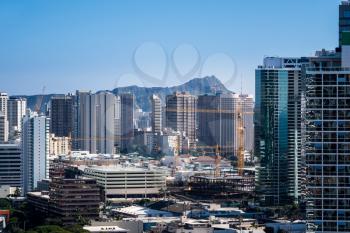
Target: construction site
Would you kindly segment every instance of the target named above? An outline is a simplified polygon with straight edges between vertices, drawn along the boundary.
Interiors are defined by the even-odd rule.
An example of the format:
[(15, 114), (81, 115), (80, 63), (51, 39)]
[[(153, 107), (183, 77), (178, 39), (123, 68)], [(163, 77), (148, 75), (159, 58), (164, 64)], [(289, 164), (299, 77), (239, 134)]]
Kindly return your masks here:
[[(251, 168), (245, 167), (245, 143), (244, 139), (245, 133), (243, 106), (242, 102), (237, 102), (235, 108), (236, 110), (233, 114), (234, 121), (236, 125), (234, 134), (236, 138), (236, 143), (222, 148), (222, 146), (216, 145), (214, 149), (213, 146), (198, 146), (197, 150), (205, 148), (203, 151), (209, 155), (216, 154), (214, 155), (215, 161), (214, 170), (212, 174), (196, 175), (190, 177), (184, 192), (186, 196), (196, 199), (211, 200), (240, 200), (244, 198), (254, 197), (255, 185), (255, 169)], [(222, 149), (227, 151), (227, 147), (231, 147), (228, 150), (234, 148), (234, 170), (230, 170), (228, 171), (222, 168), (221, 164), (223, 157)], [(174, 160), (173, 174), (175, 174), (178, 167), (179, 155), (179, 148), (177, 148)]]

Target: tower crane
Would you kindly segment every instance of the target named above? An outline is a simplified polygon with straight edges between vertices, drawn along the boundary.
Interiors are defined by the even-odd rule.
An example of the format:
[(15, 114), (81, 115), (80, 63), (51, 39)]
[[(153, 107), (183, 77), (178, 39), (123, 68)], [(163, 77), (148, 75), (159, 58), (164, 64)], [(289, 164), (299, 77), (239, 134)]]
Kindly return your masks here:
[(216, 148), (215, 153), (216, 151), (215, 160), (215, 170), (214, 175), (215, 177), (219, 177), (221, 172), (220, 169), (221, 162), (220, 149), (219, 145), (217, 145)]
[(244, 171), (244, 124), (243, 109), (242, 102), (239, 102), (237, 107), (236, 120), (237, 123), (236, 132), (237, 130), (236, 134), (238, 139), (237, 142), (238, 142), (237, 149), (237, 165), (238, 173), (239, 175), (243, 175)]

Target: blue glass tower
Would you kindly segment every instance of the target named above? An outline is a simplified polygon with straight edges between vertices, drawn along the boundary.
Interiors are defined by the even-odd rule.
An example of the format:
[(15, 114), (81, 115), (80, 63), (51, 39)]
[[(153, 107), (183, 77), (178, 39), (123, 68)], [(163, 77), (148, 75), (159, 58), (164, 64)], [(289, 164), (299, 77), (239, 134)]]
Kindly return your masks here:
[(303, 179), (304, 175), (301, 145), (301, 99), (302, 93), (301, 70), (302, 64), (306, 63), (308, 59), (302, 58), (287, 58), (269, 57), (264, 59), (264, 65), (259, 67), (256, 71), (256, 100), (254, 121), (255, 123), (255, 153), (259, 160), (260, 164), (257, 174), (257, 191), (262, 203), (269, 205), (282, 205), (292, 200), (297, 202), (300, 198), (303, 188)]

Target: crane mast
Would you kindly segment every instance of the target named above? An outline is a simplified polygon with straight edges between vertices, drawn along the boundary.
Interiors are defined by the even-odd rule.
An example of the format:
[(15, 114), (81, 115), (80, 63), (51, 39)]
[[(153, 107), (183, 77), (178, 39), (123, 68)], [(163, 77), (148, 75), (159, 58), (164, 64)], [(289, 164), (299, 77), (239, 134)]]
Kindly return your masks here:
[(219, 177), (221, 174), (219, 173), (221, 173), (220, 169), (221, 159), (220, 152), (220, 148), (218, 144), (216, 147), (215, 164), (215, 170), (214, 175), (215, 177)]
[(242, 103), (240, 100), (237, 107), (236, 118), (237, 125), (236, 130), (236, 134), (238, 138), (237, 143), (238, 141), (237, 150), (237, 165), (238, 173), (239, 175), (243, 175), (244, 171), (244, 127), (243, 108)]

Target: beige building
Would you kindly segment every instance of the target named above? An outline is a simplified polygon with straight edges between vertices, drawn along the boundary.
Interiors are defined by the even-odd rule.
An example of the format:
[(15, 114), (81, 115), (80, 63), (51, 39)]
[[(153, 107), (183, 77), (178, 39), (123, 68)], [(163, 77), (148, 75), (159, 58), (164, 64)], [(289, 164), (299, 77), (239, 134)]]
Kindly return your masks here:
[(175, 93), (166, 97), (166, 127), (170, 128), (176, 131), (184, 132), (189, 141), (190, 147), (189, 149), (192, 150), (196, 148), (196, 108), (197, 98), (189, 93), (183, 92), (175, 92)]
[(105, 194), (107, 198), (138, 198), (155, 197), (160, 195), (163, 189), (165, 191), (165, 181), (166, 175), (161, 171), (153, 170), (145, 168), (130, 167), (116, 166), (92, 166), (84, 169), (84, 176), (91, 178), (96, 179), (97, 183), (104, 189)]
[(50, 155), (63, 155), (63, 154), (67, 155), (71, 153), (71, 139), (68, 137), (56, 137), (55, 134), (50, 134), (49, 147), (49, 151)]

